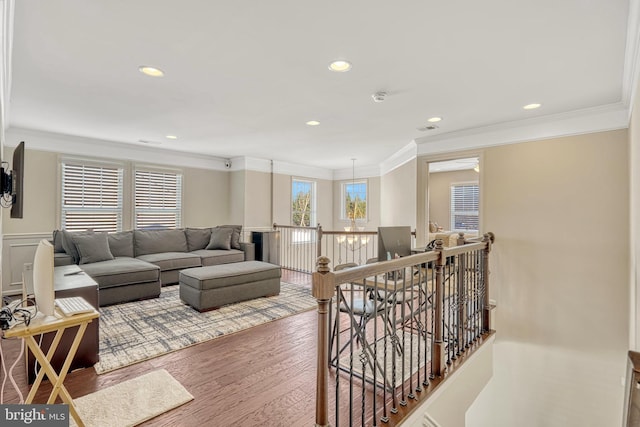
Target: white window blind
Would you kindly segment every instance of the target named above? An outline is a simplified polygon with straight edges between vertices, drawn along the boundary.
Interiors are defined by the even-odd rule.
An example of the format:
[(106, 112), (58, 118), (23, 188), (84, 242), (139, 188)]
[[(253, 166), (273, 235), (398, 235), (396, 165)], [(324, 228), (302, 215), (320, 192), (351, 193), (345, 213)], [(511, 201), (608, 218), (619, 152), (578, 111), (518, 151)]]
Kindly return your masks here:
[(181, 173), (135, 170), (135, 228), (139, 229), (148, 228), (179, 228), (181, 224), (182, 178)]
[(120, 231), (122, 227), (122, 208), (123, 168), (116, 166), (108, 166), (90, 165), (78, 163), (62, 162), (62, 198), (61, 205), (62, 209), (61, 216), (62, 228), (70, 231), (92, 229), (96, 231)]
[(454, 231), (472, 230), (477, 231), (479, 224), (479, 185), (476, 183), (465, 183), (463, 184), (455, 184), (451, 185), (451, 195), (450, 199), (451, 203), (450, 211), (451, 217), (451, 229)]

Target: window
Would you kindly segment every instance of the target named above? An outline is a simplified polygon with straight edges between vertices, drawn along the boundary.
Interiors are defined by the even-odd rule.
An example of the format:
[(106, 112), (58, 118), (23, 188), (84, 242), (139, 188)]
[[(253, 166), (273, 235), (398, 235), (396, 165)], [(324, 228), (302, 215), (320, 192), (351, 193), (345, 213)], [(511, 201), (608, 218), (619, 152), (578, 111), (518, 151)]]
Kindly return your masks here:
[(134, 213), (134, 225), (135, 229), (152, 228), (177, 228), (181, 226), (182, 177), (181, 173), (171, 172), (140, 170), (135, 170)]
[(451, 229), (454, 231), (470, 230), (477, 231), (479, 227), (479, 187), (478, 183), (451, 184), (451, 194), (450, 198), (451, 204), (450, 212), (451, 216)]
[(315, 198), (315, 182), (295, 179), (292, 179), (292, 224), (296, 226), (313, 226), (316, 221)]
[(359, 181), (345, 182), (342, 186), (342, 219), (345, 220), (365, 221), (367, 217), (367, 180), (361, 180)]
[(123, 167), (115, 165), (82, 164), (84, 162), (62, 161), (62, 174), (61, 227), (69, 231), (91, 229), (98, 231), (120, 231), (122, 227), (122, 211)]

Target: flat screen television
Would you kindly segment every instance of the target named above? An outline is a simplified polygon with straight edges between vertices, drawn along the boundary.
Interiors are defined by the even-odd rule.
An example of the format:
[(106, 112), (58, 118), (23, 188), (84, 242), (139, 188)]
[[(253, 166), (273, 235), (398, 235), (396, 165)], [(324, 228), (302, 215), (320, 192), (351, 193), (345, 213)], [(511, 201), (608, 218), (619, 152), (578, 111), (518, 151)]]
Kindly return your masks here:
[(384, 261), (396, 258), (396, 256), (403, 257), (411, 254), (411, 226), (392, 226), (390, 227), (378, 227), (378, 261)]
[(13, 161), (11, 175), (11, 190), (12, 202), (10, 214), (10, 218), (23, 218), (23, 208), (24, 190), (23, 186), (24, 174), (24, 140), (15, 148), (13, 155)]

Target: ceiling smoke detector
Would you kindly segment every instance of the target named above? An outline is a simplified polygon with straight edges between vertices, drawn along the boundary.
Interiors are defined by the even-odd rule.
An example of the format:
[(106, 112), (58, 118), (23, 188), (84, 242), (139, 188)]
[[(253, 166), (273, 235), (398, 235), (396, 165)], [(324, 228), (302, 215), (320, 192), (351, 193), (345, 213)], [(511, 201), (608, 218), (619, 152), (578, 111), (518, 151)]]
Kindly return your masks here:
[(382, 102), (386, 99), (387, 93), (385, 92), (377, 92), (371, 95), (374, 102), (378, 103)]
[(438, 126), (436, 125), (428, 125), (421, 127), (417, 128), (417, 130), (423, 132), (438, 129)]

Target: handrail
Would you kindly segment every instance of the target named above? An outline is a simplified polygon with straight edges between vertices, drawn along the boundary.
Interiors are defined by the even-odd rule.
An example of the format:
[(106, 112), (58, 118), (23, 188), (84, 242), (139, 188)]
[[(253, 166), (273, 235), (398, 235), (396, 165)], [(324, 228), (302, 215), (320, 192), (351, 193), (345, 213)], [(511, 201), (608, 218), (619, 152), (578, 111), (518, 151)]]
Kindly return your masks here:
[[(486, 233), (481, 241), (445, 249), (442, 239), (437, 240), (435, 250), (386, 261), (373, 263), (333, 272), (330, 267), (331, 259), (321, 255), (317, 260), (317, 271), (312, 274), (312, 295), (316, 298), (318, 306), (316, 426), (329, 426), (329, 378), (335, 382), (335, 424), (341, 415), (341, 405), (346, 405), (350, 425), (355, 410), (365, 426), (372, 418), (388, 422), (390, 414), (398, 413), (397, 404), (410, 408), (431, 393), (435, 387), (428, 388), (431, 380), (438, 384), (447, 379), (455, 361), (491, 333), (489, 296), (488, 257), (495, 238), (493, 233)], [(373, 316), (371, 330), (365, 334), (366, 319), (359, 327), (353, 311), (346, 318), (351, 336), (346, 343), (340, 344), (341, 325), (346, 325), (342, 307), (354, 300), (353, 285), (371, 289), (370, 303), (376, 305), (383, 304), (382, 312)], [(409, 370), (405, 374), (405, 359), (399, 369), (396, 346), (404, 354), (413, 354), (417, 345), (418, 370), (414, 372), (412, 362), (408, 362)], [(402, 283), (401, 292), (407, 299), (407, 292), (411, 292), (410, 298), (396, 307), (397, 302), (388, 302), (388, 296), (384, 297), (384, 303), (375, 299), (388, 292), (398, 293), (398, 283)], [(360, 378), (357, 387), (362, 399), (361, 403), (355, 404), (354, 378)], [(350, 389), (348, 403), (342, 403), (345, 387)], [(391, 360), (392, 380), (388, 379), (387, 360)], [(347, 387), (339, 383), (343, 371), (349, 374), (342, 380), (348, 382)], [(350, 363), (345, 367), (342, 363), (342, 350)], [(405, 342), (405, 334), (411, 335), (411, 344)], [(336, 315), (335, 324), (331, 326), (332, 313)], [(335, 374), (329, 375), (331, 366), (336, 368)], [(368, 368), (373, 379), (364, 375)], [(332, 312), (331, 300), (335, 298), (335, 305)], [(359, 363), (361, 371), (353, 370)], [(384, 363), (379, 359), (384, 351)], [(405, 397), (405, 385), (410, 393)], [(398, 271), (405, 272), (399, 276), (394, 276)], [(343, 285), (352, 291), (344, 291)], [(388, 277), (401, 277), (393, 280)]]

